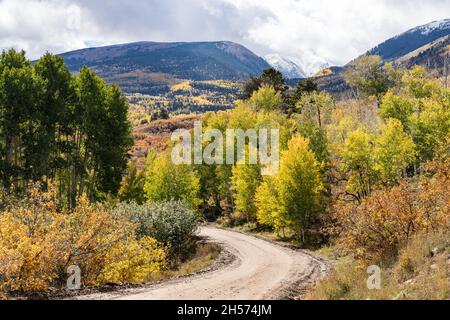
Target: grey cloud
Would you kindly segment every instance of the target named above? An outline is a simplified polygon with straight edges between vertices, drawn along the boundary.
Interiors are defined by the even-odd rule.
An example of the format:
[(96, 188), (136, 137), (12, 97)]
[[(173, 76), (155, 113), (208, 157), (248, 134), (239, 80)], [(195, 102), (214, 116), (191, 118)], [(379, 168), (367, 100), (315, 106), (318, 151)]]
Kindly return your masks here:
[[(58, 53), (85, 47), (137, 41), (187, 41), (228, 40), (240, 43), (259, 54), (277, 53), (293, 58), (306, 70), (313, 71), (325, 62), (343, 64), (387, 38), (417, 25), (448, 17), (450, 10), (450, 0), (422, 0), (339, 0), (148, 0), (0, 0), (0, 48), (14, 47), (26, 49), (31, 58), (36, 58), (46, 51)], [(78, 28), (74, 28), (69, 23), (75, 7), (81, 14)]]
[(138, 0), (131, 3), (126, 0), (109, 1), (106, 5), (97, 1), (80, 0), (75, 2), (88, 11), (90, 16), (96, 21), (101, 34), (106, 35), (106, 38), (123, 38), (128, 41), (150, 40), (155, 41), (189, 41), (212, 40), (228, 40), (241, 41), (247, 29), (253, 27), (255, 19), (265, 20), (273, 16), (270, 11), (255, 7), (250, 10), (240, 10), (232, 4), (222, 0), (215, 0), (211, 1), (201, 0), (182, 1), (174, 0), (165, 1), (149, 0)]

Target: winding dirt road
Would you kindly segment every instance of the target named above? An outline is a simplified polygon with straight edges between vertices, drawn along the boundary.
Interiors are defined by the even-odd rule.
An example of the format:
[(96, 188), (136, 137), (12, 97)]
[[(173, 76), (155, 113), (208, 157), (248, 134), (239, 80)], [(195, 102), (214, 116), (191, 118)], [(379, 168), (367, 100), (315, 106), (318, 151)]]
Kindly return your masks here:
[(327, 264), (304, 251), (295, 251), (261, 239), (235, 232), (208, 227), (204, 227), (199, 230), (200, 236), (217, 243), (224, 247), (225, 252), (234, 256), (231, 263), (214, 271), (166, 282), (142, 289), (131, 289), (118, 292), (103, 294), (97, 294), (81, 297), (81, 299), (144, 300), (255, 300), (286, 299), (298, 296), (303, 293), (319, 278), (327, 273)]

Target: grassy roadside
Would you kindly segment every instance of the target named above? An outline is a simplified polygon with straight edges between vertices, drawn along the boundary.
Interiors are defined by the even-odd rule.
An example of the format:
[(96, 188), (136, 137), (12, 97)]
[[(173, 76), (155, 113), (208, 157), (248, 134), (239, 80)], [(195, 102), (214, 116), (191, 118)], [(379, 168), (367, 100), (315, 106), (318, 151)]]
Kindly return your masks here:
[(168, 270), (161, 273), (155, 280), (158, 281), (169, 280), (174, 278), (178, 278), (198, 273), (211, 267), (215, 262), (221, 251), (221, 249), (219, 245), (213, 243), (203, 242), (199, 242), (197, 246), (196, 252), (188, 259), (184, 262), (179, 265), (176, 269), (172, 270)]
[[(363, 266), (348, 256), (334, 260), (334, 268), (328, 277), (319, 282), (317, 286), (305, 297), (310, 300), (364, 300), (368, 299), (385, 300), (450, 300), (450, 275), (449, 271), (450, 261), (450, 233), (446, 231), (427, 235), (418, 235), (411, 240), (408, 245), (402, 248), (398, 257), (394, 258), (392, 264), (385, 266), (381, 266), (381, 290), (369, 290), (367, 284), (368, 277), (367, 266)], [(326, 250), (319, 250), (323, 253), (327, 252), (332, 259), (330, 248)]]
[[(426, 235), (416, 235), (408, 244), (402, 248), (398, 257), (393, 257), (389, 265), (380, 266), (381, 270), (381, 290), (369, 290), (367, 286), (368, 277), (367, 268), (350, 256), (340, 256), (337, 248), (333, 245), (325, 246), (310, 251), (320, 257), (325, 257), (333, 267), (329, 275), (320, 281), (303, 298), (309, 300), (365, 300), (369, 299), (382, 300), (450, 300), (450, 230), (446, 230)], [(257, 228), (255, 224), (246, 224), (241, 226), (229, 227), (217, 224), (217, 227), (253, 235), (271, 241), (280, 242), (293, 247), (300, 247), (300, 243), (288, 235), (281, 237), (277, 233)]]

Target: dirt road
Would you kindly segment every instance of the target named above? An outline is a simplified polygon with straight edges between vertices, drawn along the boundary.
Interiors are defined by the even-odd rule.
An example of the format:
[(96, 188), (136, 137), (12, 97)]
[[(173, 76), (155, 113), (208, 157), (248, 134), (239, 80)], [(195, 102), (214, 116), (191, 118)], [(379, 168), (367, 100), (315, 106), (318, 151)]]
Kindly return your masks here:
[(185, 278), (170, 281), (143, 289), (132, 289), (119, 292), (86, 296), (80, 299), (149, 300), (248, 300), (271, 299), (285, 299), (297, 296), (309, 287), (318, 278), (325, 274), (327, 267), (325, 263), (306, 252), (296, 251), (250, 236), (239, 233), (208, 227), (203, 227), (199, 232), (202, 237), (222, 245), (225, 251), (235, 256), (232, 263), (212, 272), (200, 274)]

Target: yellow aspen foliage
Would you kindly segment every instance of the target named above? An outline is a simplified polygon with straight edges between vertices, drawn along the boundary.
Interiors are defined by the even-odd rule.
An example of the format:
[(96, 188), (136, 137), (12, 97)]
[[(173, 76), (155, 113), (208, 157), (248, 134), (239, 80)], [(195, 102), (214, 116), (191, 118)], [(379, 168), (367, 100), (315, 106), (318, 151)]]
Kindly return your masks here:
[(256, 216), (255, 195), (261, 179), (261, 171), (259, 165), (243, 164), (245, 165), (237, 165), (232, 168), (231, 189), (233, 192), (233, 196), (235, 201), (236, 213), (241, 216), (248, 222), (255, 220)]
[(288, 145), (288, 149), (282, 153), (279, 172), (275, 177), (266, 179), (262, 185), (258, 190), (257, 198), (258, 210), (258, 218), (260, 222), (265, 224), (270, 223), (270, 225), (276, 228), (287, 227), (291, 228), (297, 236), (305, 240), (305, 232), (309, 227), (314, 214), (319, 207), (321, 194), (324, 188), (320, 171), (320, 166), (309, 146), (309, 141), (299, 135), (295, 135), (290, 141)]
[(269, 130), (279, 130), (280, 136), (280, 146), (281, 150), (286, 150), (289, 142), (297, 129), (297, 125), (295, 120), (289, 118), (281, 112), (275, 111), (269, 112), (258, 112), (257, 117), (256, 126), (257, 130), (261, 130), (265, 129)]
[(44, 291), (50, 287), (59, 287), (65, 284), (67, 276), (66, 272), (69, 266), (75, 265), (81, 268), (82, 284), (86, 286), (96, 286), (108, 283), (135, 283), (142, 282), (161, 270), (165, 266), (166, 250), (152, 238), (137, 239), (135, 233), (137, 225), (125, 221), (115, 220), (105, 207), (89, 205), (86, 199), (81, 199), (79, 205), (69, 212), (59, 212), (54, 199), (54, 192), (41, 192), (35, 186), (24, 199), (19, 201), (11, 200), (4, 211), (0, 215), (0, 292), (18, 292), (27, 293)]
[(296, 231), (303, 234), (309, 226), (312, 216), (319, 206), (321, 193), (324, 188), (320, 171), (320, 166), (314, 154), (309, 147), (309, 141), (301, 136), (297, 135), (288, 143), (288, 149), (282, 154), (278, 179), (278, 190), (281, 202), (285, 208), (283, 211), (286, 220), (290, 221), (292, 228)]
[(252, 96), (249, 100), (249, 104), (257, 111), (273, 111), (280, 110), (283, 102), (282, 94), (280, 92), (276, 91), (274, 87), (269, 85), (263, 85), (259, 90), (254, 92)]
[(375, 171), (374, 173), (375, 158), (373, 152), (373, 144), (371, 135), (361, 128), (359, 128), (349, 133), (341, 149), (342, 169), (346, 174), (348, 178), (347, 188), (347, 192), (353, 195), (358, 200), (370, 194), (375, 183)]
[(228, 125), (226, 129), (239, 129), (243, 130), (254, 129), (257, 113), (252, 109), (250, 104), (242, 101), (238, 101), (236, 108), (231, 111), (229, 115), (229, 120)]
[(170, 153), (166, 152), (159, 155), (149, 154), (149, 164), (146, 173), (146, 180), (144, 188), (147, 199), (154, 202), (176, 200), (182, 201), (192, 209), (196, 209), (203, 202), (199, 199), (200, 185), (200, 181), (193, 167), (188, 165), (177, 165), (172, 162)]
[(277, 186), (276, 177), (266, 176), (261, 184), (258, 189), (256, 194), (257, 216), (258, 222), (263, 225), (270, 226), (274, 227), (277, 230), (284, 228), (288, 225), (288, 221), (284, 221), (282, 213), (283, 208), (280, 204), (276, 186)]
[(382, 129), (382, 133), (376, 138), (376, 146), (374, 151), (376, 159), (375, 171), (379, 174), (379, 179), (385, 184), (393, 184), (401, 178), (405, 176), (405, 171), (408, 166), (414, 163), (416, 156), (415, 146), (411, 137), (405, 133), (402, 125), (400, 121), (396, 119), (389, 119)]

